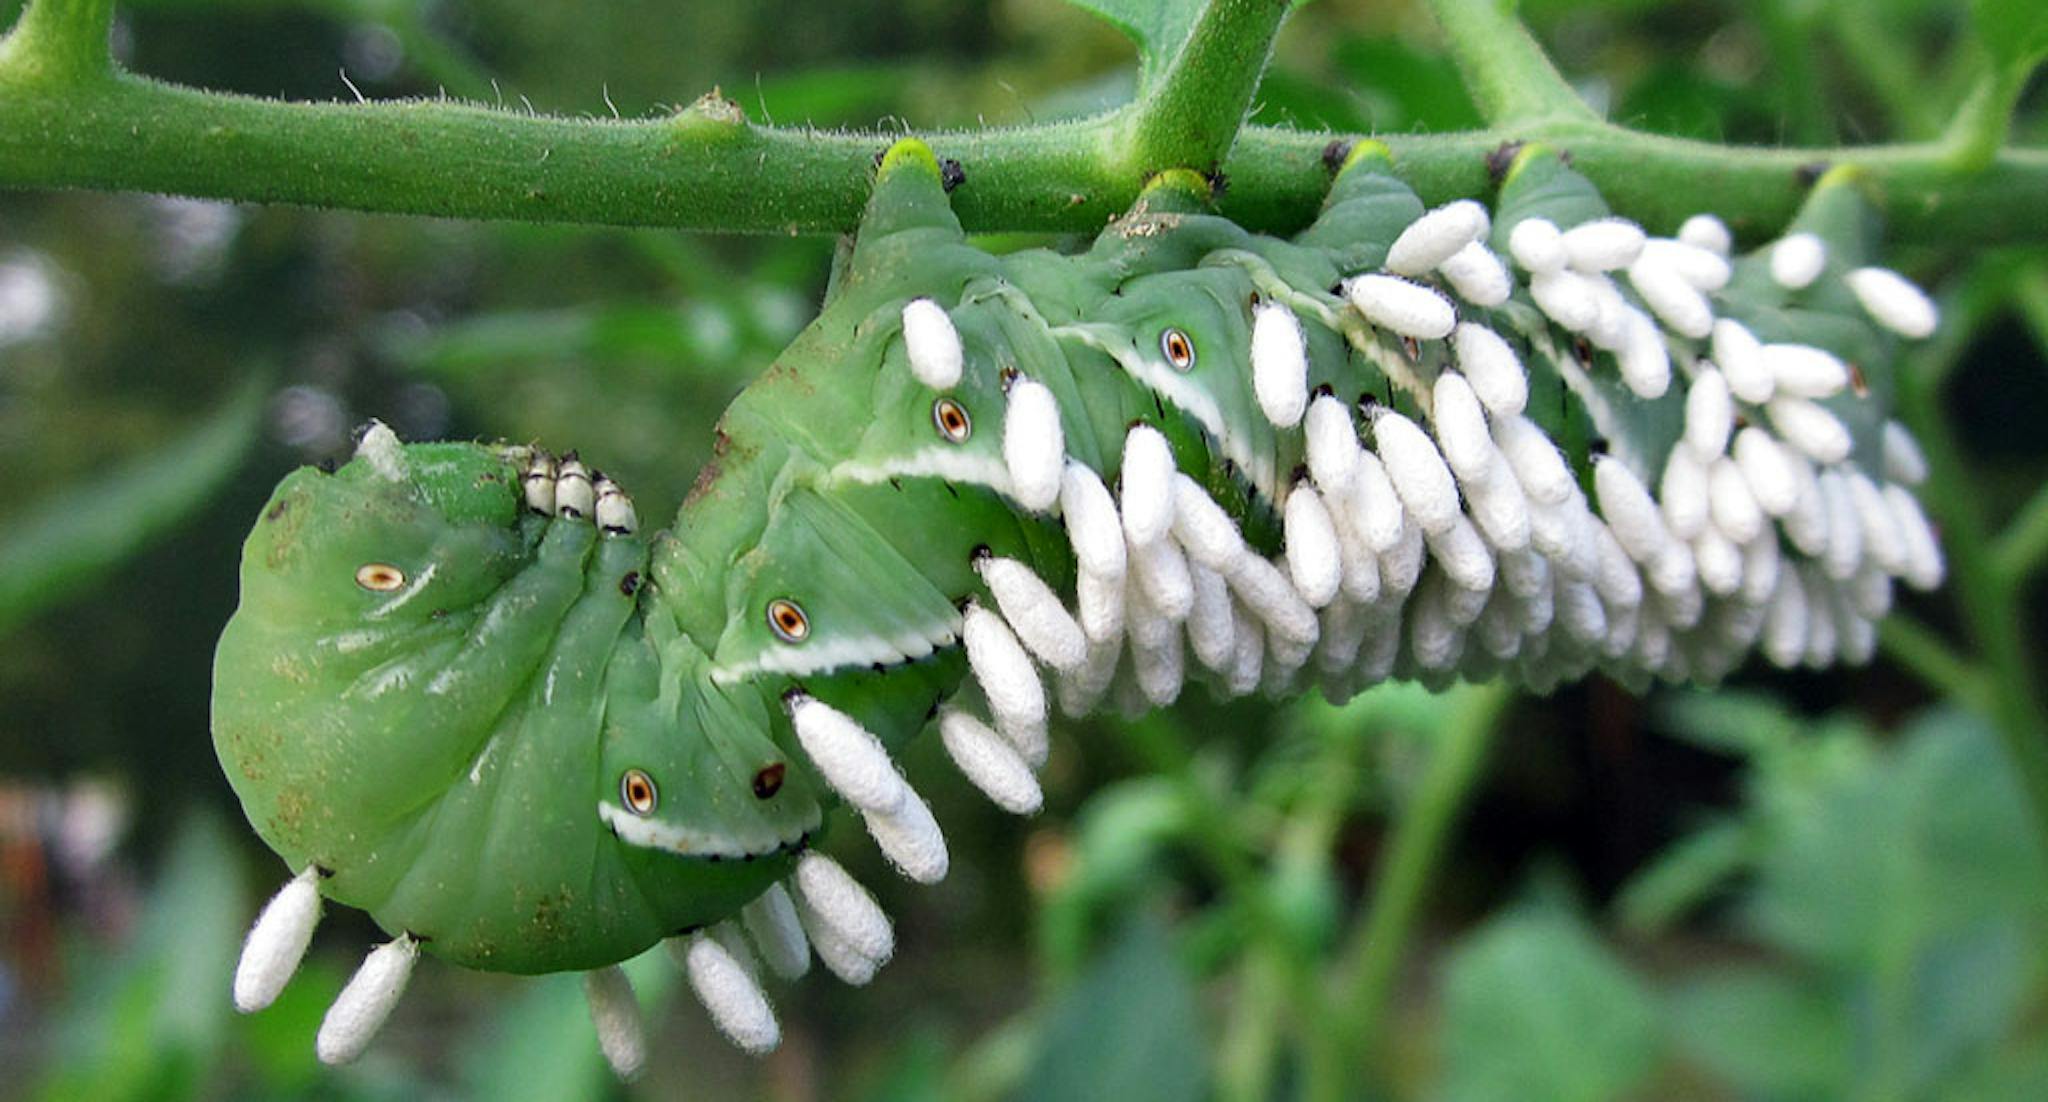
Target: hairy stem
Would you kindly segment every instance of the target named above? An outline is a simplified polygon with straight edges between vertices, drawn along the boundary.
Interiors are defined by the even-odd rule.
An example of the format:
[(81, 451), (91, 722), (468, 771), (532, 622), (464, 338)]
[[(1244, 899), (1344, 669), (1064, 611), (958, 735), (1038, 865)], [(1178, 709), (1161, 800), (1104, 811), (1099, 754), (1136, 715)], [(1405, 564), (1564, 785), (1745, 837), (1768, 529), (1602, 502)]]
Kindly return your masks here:
[(1237, 136), (1272, 51), (1272, 42), (1290, 6), (1287, 0), (1210, 0), (1176, 55), (1158, 81), (1125, 116), (1122, 139), (1113, 155), (1123, 162), (1126, 174), (1140, 181), (1155, 172), (1174, 167), (1187, 167), (1206, 172), (1220, 168)]
[(113, 0), (30, 0), (17, 24), (0, 45), (0, 67), (34, 82), (62, 85), (104, 76), (112, 69), (109, 45)]
[[(1388, 1007), (1396, 977), (1408, 950), (1409, 937), (1447, 839), (1480, 773), (1511, 692), (1498, 682), (1462, 689), (1419, 785), (1397, 823), (1366, 915), (1345, 955), (1349, 992), (1339, 1004), (1338, 1017), (1351, 1041), (1352, 1051), (1377, 1068), (1384, 1068)], [(1311, 1089), (1312, 1096), (1337, 1097), (1336, 1093)]]
[(1492, 125), (1510, 127), (1544, 121), (1563, 120), (1597, 122), (1595, 113), (1571, 88), (1523, 24), (1514, 16), (1512, 0), (1430, 0), (1430, 5), (1470, 95), (1482, 118)]

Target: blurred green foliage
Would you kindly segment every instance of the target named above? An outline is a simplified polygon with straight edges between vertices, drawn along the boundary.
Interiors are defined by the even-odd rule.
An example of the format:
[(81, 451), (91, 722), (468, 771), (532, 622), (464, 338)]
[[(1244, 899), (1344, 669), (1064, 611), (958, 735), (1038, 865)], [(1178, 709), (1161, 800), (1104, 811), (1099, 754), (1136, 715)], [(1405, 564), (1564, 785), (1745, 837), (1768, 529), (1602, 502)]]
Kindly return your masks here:
[[(334, 1071), (312, 1061), (314, 1025), (374, 932), (356, 915), (331, 918), (305, 971), (270, 1011), (234, 1017), (226, 987), (241, 930), (284, 871), (242, 829), (207, 742), (208, 653), (229, 610), (240, 537), (272, 482), (292, 465), (346, 455), (352, 425), (377, 415), (409, 438), (477, 435), (583, 446), (657, 516), (690, 486), (718, 411), (806, 321), (829, 267), (831, 242), (469, 224), (69, 193), (0, 198), (0, 579), (0, 1067), (0, 1094), (46, 1098), (763, 1097), (780, 1099), (1292, 1097), (1363, 1077), (1377, 1096), (1431, 1098), (1999, 1099), (2048, 1096), (2048, 892), (2040, 840), (1982, 702), (2025, 695), (2038, 665), (1990, 662), (1956, 642), (1983, 631), (1948, 593), (1911, 602), (1876, 671), (1741, 675), (1743, 693), (1656, 692), (1645, 704), (1601, 683), (1475, 715), (1474, 695), (1390, 687), (1349, 704), (1210, 705), (1062, 730), (1042, 818), (1019, 825), (978, 801), (928, 738), (906, 755), (955, 845), (954, 874), (935, 890), (908, 891), (859, 848), (842, 855), (898, 918), (903, 953), (868, 990), (814, 980), (778, 991), (786, 1046), (758, 1063), (731, 1051), (690, 1006), (661, 953), (629, 964), (658, 1036), (646, 1077), (625, 1089), (603, 1071), (573, 976), (526, 981), (425, 966), (396, 1023), (361, 1064)], [(337, 68), (371, 97), (458, 95), (569, 114), (642, 116), (720, 85), (755, 117), (827, 127), (994, 126), (1094, 111), (1132, 94), (1131, 50), (1108, 25), (1056, 1), (538, 5), (496, 0), (138, 0), (121, 6), (115, 47), (140, 72), (215, 88), (313, 99), (348, 96)], [(1525, 0), (1521, 9), (1581, 92), (1615, 120), (1706, 140), (1826, 142), (1938, 136), (1988, 73), (2017, 73), (2015, 139), (2041, 141), (2039, 4), (1929, 0)], [(1901, 256), (1898, 263), (1950, 291), (1949, 333), (1921, 367), (1959, 447), (1929, 495), (1990, 517), (2017, 633), (2033, 638), (2047, 410), (2048, 254), (2020, 249)], [(1297, 127), (1410, 132), (1468, 127), (1477, 120), (1419, 5), (1332, 1), (1303, 7), (1283, 37), (1253, 118)], [(81, 856), (62, 790), (101, 777), (128, 801), (126, 838)], [(1381, 874), (1405, 859), (1417, 878), (1398, 891)], [(1139, 19), (1146, 5), (1088, 4)]]

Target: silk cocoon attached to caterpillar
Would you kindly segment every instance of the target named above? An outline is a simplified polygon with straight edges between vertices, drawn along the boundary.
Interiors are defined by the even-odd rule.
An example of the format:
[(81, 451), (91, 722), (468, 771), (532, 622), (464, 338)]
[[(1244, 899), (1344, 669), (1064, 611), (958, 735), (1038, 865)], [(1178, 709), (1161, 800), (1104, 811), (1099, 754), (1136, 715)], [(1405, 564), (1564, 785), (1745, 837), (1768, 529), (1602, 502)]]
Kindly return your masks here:
[(502, 972), (584, 970), (600, 1041), (627, 1075), (643, 1052), (631, 995), (616, 964), (667, 938), (718, 1026), (751, 1052), (779, 1040), (756, 961), (793, 978), (816, 956), (848, 982), (865, 983), (893, 952), (892, 928), (865, 890), (810, 845), (834, 801), (848, 804), (900, 872), (929, 883), (948, 871), (944, 836), (891, 754), (929, 723), (964, 773), (1007, 810), (1035, 812), (1050, 713), (1162, 707), (1198, 681), (1218, 695), (1350, 694), (1385, 679), (1507, 678), (1538, 693), (1598, 669), (1628, 685), (1720, 679), (1757, 651), (1780, 666), (1867, 660), (1895, 583), (1938, 585), (1942, 552), (1910, 489), (1925, 473), (1913, 440), (1889, 415), (1900, 339), (1926, 337), (1936, 318), (1924, 294), (1872, 261), (1875, 217), (1850, 173), (1823, 177), (1783, 241), (1736, 259), (1725, 226), (1703, 214), (1667, 240), (1609, 214), (1595, 188), (1549, 150), (1525, 147), (1505, 172), (1492, 210), (1468, 200), (1427, 211), (1374, 142), (1351, 149), (1314, 224), (1289, 241), (1253, 234), (1207, 211), (1208, 185), (1189, 172), (1166, 173), (1083, 254), (987, 254), (965, 241), (928, 148), (905, 140), (885, 155), (863, 224), (820, 316), (723, 417), (717, 456), (668, 530), (649, 536), (623, 492), (574, 457), (497, 444), (403, 444), (378, 425), (339, 471), (300, 470), (283, 481), (245, 547), (242, 602), (218, 647), (213, 728), (221, 760), (258, 832), (299, 872), (253, 928), (234, 989), (244, 1010), (268, 1004), (298, 964), (325, 897), (367, 910), (396, 939), (373, 953), (320, 1030), (323, 1059), (355, 1056), (396, 1001), (419, 951)]

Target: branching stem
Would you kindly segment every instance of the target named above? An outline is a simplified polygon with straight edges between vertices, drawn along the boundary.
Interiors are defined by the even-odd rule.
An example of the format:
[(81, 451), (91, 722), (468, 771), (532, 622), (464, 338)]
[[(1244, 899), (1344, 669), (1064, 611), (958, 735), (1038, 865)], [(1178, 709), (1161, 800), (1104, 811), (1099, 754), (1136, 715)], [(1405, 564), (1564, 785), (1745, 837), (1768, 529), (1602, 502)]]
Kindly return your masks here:
[(1590, 123), (1599, 121), (1595, 113), (1575, 92), (1514, 13), (1512, 0), (1430, 0), (1430, 5), (1476, 108), (1490, 125), (1512, 128), (1553, 121)]
[(1123, 163), (1126, 175), (1140, 182), (1155, 172), (1175, 167), (1190, 167), (1207, 172), (1221, 167), (1239, 132), (1269, 58), (1280, 23), (1290, 9), (1289, 0), (1209, 0), (1181, 48), (1154, 85), (1124, 114), (1120, 137), (1110, 154)]

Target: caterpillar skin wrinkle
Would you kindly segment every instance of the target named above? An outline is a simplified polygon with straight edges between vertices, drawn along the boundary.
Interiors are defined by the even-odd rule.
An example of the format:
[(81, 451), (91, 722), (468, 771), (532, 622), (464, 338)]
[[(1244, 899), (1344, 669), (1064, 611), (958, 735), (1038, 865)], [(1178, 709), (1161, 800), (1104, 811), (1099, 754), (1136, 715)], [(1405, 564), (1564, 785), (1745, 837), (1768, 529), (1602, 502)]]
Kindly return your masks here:
[(894, 950), (892, 928), (864, 889), (808, 845), (843, 802), (904, 876), (930, 883), (948, 871), (944, 837), (893, 754), (928, 725), (969, 778), (1007, 810), (1036, 811), (1051, 714), (1163, 707), (1197, 681), (1219, 696), (1319, 691), (1338, 701), (1384, 679), (1504, 678), (1537, 693), (1599, 669), (1627, 685), (1717, 681), (1755, 654), (1784, 667), (1866, 661), (1896, 583), (1938, 585), (1942, 552), (1910, 489), (1925, 473), (1916, 445), (1889, 414), (1899, 347), (1936, 323), (1924, 293), (1874, 262), (1875, 214), (1850, 171), (1826, 174), (1781, 242), (1731, 258), (1726, 227), (1704, 214), (1667, 239), (1617, 218), (1554, 150), (1529, 145), (1507, 162), (1491, 209), (1469, 199), (1427, 211), (1375, 142), (1348, 151), (1317, 220), (1289, 241), (1251, 233), (1208, 210), (1209, 185), (1190, 172), (1166, 172), (1083, 253), (986, 253), (964, 239), (930, 149), (905, 139), (883, 157), (868, 210), (820, 315), (722, 417), (717, 454), (667, 530), (649, 533), (624, 491), (575, 456), (489, 443), (405, 444), (375, 423), (339, 471), (297, 470), (280, 484), (244, 548), (241, 603), (218, 645), (213, 721), (218, 754), (255, 828), (296, 873), (252, 928), (234, 989), (244, 1010), (268, 1004), (298, 965), (325, 898), (366, 910), (390, 935), (333, 1005), (317, 1045), (334, 1062), (360, 1053), (397, 1000), (420, 951), (471, 967), (525, 973), (583, 969), (602, 1048), (623, 1075), (645, 1050), (620, 962), (667, 938), (715, 1022), (749, 1052), (780, 1037), (755, 962), (793, 978), (815, 957), (848, 982), (865, 983)]

